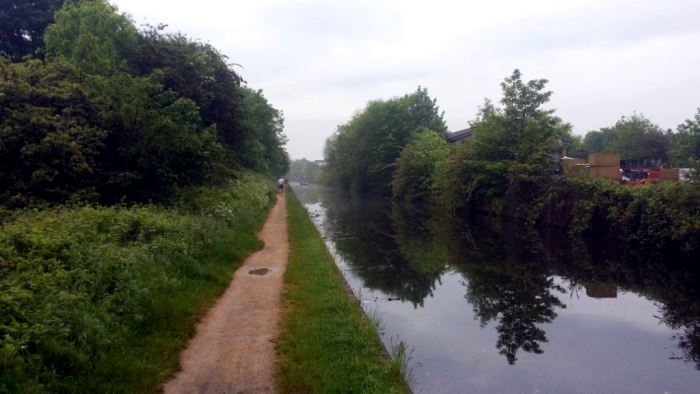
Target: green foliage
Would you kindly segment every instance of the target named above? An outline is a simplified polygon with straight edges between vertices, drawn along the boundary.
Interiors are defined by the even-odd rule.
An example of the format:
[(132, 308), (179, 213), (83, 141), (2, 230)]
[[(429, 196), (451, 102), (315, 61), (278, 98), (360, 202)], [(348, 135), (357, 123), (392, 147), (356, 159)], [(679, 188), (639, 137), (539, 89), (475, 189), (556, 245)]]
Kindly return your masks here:
[(70, 64), (60, 61), (45, 64), (36, 60), (12, 64), (0, 59), (0, 162), (0, 200), (11, 206), (29, 205), (42, 200), (61, 202), (77, 199), (94, 199), (95, 184), (99, 175), (99, 155), (108, 132), (97, 122), (100, 105), (91, 99), (85, 86), (79, 83), (78, 73)]
[(222, 147), (217, 140), (215, 127), (204, 128), (196, 105), (191, 101), (163, 88), (158, 79), (158, 73), (147, 77), (135, 77), (129, 74), (119, 72), (107, 77), (90, 75), (88, 82), (95, 97), (104, 104), (99, 121), (108, 132), (101, 158), (104, 164), (102, 175), (97, 186), (104, 202), (114, 203), (123, 198), (139, 201), (167, 200), (174, 186), (202, 184), (207, 180), (215, 165), (223, 156)]
[(413, 136), (410, 141), (401, 152), (396, 162), (396, 170), (392, 183), (392, 193), (395, 200), (413, 204), (420, 204), (426, 202), (433, 192), (434, 186), (434, 178), (438, 167), (445, 162), (450, 153), (450, 148), (444, 137), (428, 129), (424, 130)]
[(369, 322), (354, 298), (348, 294), (343, 279), (307, 213), (292, 193), (287, 193), (287, 200), (290, 252), (289, 264), (285, 273), (284, 316), (282, 330), (277, 349), (279, 354), (278, 375), (279, 392), (300, 393), (350, 392), (355, 393), (401, 393), (409, 391), (401, 373), (401, 360), (383, 361), (383, 347), (374, 326)]
[(243, 128), (256, 137), (252, 141), (253, 147), (249, 148), (247, 154), (241, 156), (246, 167), (280, 176), (286, 173), (289, 169), (289, 158), (284, 146), (287, 141), (284, 131), (284, 121), (283, 114), (272, 106), (263, 95), (261, 90), (256, 91), (245, 87), (240, 87), (243, 100), (244, 115), (243, 120)]
[(586, 150), (591, 153), (604, 152), (619, 152), (623, 160), (642, 160), (659, 159), (664, 160), (668, 159), (669, 141), (669, 135), (658, 126), (642, 115), (634, 114), (629, 117), (622, 117), (613, 127), (603, 128), (597, 132), (592, 132), (586, 135), (584, 142)]
[(691, 260), (700, 258), (700, 245), (697, 241), (700, 237), (700, 189), (691, 185), (673, 182), (637, 187), (627, 187), (605, 180), (594, 180), (575, 178), (559, 178), (548, 187), (541, 197), (539, 208), (532, 211), (541, 223), (566, 227), (575, 239), (592, 236), (606, 239), (611, 242), (618, 242), (625, 245), (628, 250), (640, 253), (652, 253), (656, 256), (669, 258), (678, 255), (683, 256)]
[(152, 206), (71, 209), (67, 208), (25, 212), (2, 225), (0, 233), (0, 392), (152, 392), (176, 370), (180, 349), (185, 346), (199, 315), (226, 286), (231, 273), (249, 252), (260, 246), (254, 234), (274, 196), (273, 184), (268, 178), (244, 173), (236, 182), (224, 188), (200, 188), (183, 190), (181, 209), (169, 209)]
[(339, 126), (337, 132), (327, 140), (325, 149), (326, 177), (341, 186), (358, 192), (388, 197), (391, 193), (391, 181), (395, 168), (395, 162), (404, 146), (409, 142), (412, 136), (425, 128), (431, 129), (439, 134), (445, 134), (447, 130), (443, 118), (434, 100), (430, 98), (426, 89), (420, 87), (414, 93), (385, 101), (379, 100), (370, 102), (362, 111), (355, 114), (349, 122)]
[(700, 162), (700, 107), (696, 113), (693, 119), (688, 119), (677, 127), (677, 133), (671, 135), (671, 144), (672, 148), (670, 153), (672, 161), (676, 166), (685, 167), (694, 167), (697, 172)]
[(280, 175), (287, 171), (289, 160), (284, 145), (287, 141), (283, 131), (284, 121), (282, 113), (271, 105), (260, 91), (240, 86), (242, 80), (238, 74), (232, 70), (225, 56), (210, 45), (194, 41), (181, 34), (162, 33), (163, 26), (149, 28), (140, 33), (137, 53), (130, 59), (132, 68), (142, 75), (157, 72), (164, 87), (175, 92), (179, 95), (192, 100), (200, 110), (203, 125), (216, 125), (217, 135), (235, 161), (248, 168)]
[(79, 2), (68, 1), (46, 31), (47, 61), (33, 60), (12, 64), (0, 59), (0, 187), (0, 203), (10, 207), (72, 202), (166, 201), (177, 186), (224, 183), (242, 167), (279, 175), (287, 171), (288, 157), (284, 148), (283, 117), (258, 91), (240, 87), (240, 78), (216, 49), (179, 35), (162, 34), (162, 27), (137, 32), (131, 20), (104, 0), (87, 0)]
[(127, 16), (118, 13), (116, 8), (104, 0), (82, 0), (78, 4), (68, 0), (55, 16), (55, 23), (49, 26), (45, 31), (46, 52), (51, 57), (60, 57), (64, 58), (76, 66), (81, 73), (108, 75), (118, 70), (123, 70), (127, 65), (126, 59), (134, 52), (137, 42), (137, 31)]
[(53, 22), (54, 14), (63, 4), (65, 0), (1, 0), (0, 5), (0, 50), (0, 56), (4, 56), (12, 61), (20, 61), (24, 56), (37, 55), (38, 50), (43, 46), (44, 31), (49, 24)]
[(533, 198), (539, 191), (539, 184), (551, 174), (556, 166), (551, 157), (553, 151), (558, 149), (554, 141), (569, 134), (570, 125), (553, 115), (554, 111), (540, 108), (550, 99), (551, 92), (544, 90), (547, 80), (535, 80), (524, 82), (519, 71), (515, 70), (501, 85), (503, 90), (502, 109), (496, 108), (488, 100), (480, 110), (478, 119), (472, 124), (473, 135), (464, 145), (459, 147), (449, 159), (437, 179), (441, 203), (450, 208), (483, 208), (496, 198), (504, 198), (511, 201)]

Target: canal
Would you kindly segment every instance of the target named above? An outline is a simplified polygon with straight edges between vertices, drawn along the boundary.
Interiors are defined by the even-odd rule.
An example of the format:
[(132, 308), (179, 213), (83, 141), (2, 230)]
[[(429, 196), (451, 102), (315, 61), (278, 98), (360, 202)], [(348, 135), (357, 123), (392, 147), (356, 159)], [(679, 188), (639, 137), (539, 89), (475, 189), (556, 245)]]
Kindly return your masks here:
[(411, 386), (418, 393), (700, 393), (700, 282), (683, 261), (663, 262), (653, 256), (640, 256), (630, 251), (617, 251), (604, 243), (572, 242), (562, 235), (563, 230), (545, 231), (526, 230), (489, 217), (465, 223), (451, 217), (447, 220), (391, 206), (387, 201), (354, 199), (333, 189), (310, 185), (294, 187), (297, 197), (304, 204), (344, 276), (368, 314), (380, 317), (383, 341), (390, 350), (402, 342), (408, 347)]

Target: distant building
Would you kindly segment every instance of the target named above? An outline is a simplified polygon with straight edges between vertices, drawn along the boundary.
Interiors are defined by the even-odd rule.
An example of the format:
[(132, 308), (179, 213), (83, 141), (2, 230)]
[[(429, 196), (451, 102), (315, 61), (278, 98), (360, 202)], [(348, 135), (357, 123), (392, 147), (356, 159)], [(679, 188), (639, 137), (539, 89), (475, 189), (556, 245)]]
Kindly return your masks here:
[(472, 128), (465, 128), (467, 129), (460, 130), (453, 132), (447, 134), (447, 139), (448, 143), (454, 144), (463, 143), (469, 139), (472, 135)]
[(314, 160), (314, 163), (320, 167), (322, 167), (326, 165), (326, 161), (324, 160)]

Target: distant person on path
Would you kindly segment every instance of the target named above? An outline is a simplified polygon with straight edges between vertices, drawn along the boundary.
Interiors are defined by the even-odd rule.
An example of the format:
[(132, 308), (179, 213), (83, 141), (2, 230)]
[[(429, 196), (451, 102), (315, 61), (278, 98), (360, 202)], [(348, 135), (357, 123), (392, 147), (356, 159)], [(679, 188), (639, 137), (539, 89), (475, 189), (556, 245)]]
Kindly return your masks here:
[(278, 186), (278, 192), (282, 192), (284, 191), (285, 179), (283, 178), (279, 178), (277, 182)]

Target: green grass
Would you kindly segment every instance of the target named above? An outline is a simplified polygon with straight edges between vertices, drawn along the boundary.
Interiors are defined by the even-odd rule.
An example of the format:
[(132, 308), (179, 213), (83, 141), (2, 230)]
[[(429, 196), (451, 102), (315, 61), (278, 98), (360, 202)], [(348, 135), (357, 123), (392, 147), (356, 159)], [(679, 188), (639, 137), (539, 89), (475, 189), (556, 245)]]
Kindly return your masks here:
[(254, 233), (263, 220), (274, 196), (274, 184), (269, 180), (256, 174), (244, 174), (236, 181), (223, 188), (196, 188), (180, 191), (178, 207), (166, 208), (161, 206), (54, 208), (35, 211), (16, 211), (0, 226), (0, 392), (153, 392), (177, 370), (180, 351), (185, 347), (198, 319), (226, 287), (233, 272), (247, 255), (262, 246)]
[(300, 393), (403, 393), (409, 391), (402, 374), (402, 360), (392, 361), (386, 357), (375, 326), (366, 318), (357, 300), (348, 293), (341, 275), (328, 252), (319, 234), (293, 193), (287, 193), (287, 200), (290, 253), (289, 263), (285, 275), (284, 305), (285, 309), (281, 336), (278, 346), (279, 361), (277, 381), (281, 392)]

